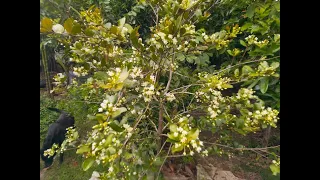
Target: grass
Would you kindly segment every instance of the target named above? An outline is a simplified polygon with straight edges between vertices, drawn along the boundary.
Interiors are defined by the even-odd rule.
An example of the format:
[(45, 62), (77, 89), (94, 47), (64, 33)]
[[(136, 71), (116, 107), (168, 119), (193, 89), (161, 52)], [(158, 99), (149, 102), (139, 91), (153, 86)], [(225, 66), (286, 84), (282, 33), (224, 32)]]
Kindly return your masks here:
[[(74, 149), (69, 151), (65, 152), (64, 158), (64, 162), (60, 165), (58, 160), (58, 156), (57, 158), (54, 162), (54, 163), (51, 167), (51, 168), (46, 171), (44, 177), (45, 180), (72, 180), (70, 179), (79, 180), (89, 180), (94, 169), (98, 171), (103, 169), (101, 168), (103, 167), (98, 167), (96, 168), (92, 167), (87, 171), (83, 171), (81, 165), (83, 161), (81, 156), (76, 154)], [(43, 168), (43, 164), (41, 161), (41, 165)]]

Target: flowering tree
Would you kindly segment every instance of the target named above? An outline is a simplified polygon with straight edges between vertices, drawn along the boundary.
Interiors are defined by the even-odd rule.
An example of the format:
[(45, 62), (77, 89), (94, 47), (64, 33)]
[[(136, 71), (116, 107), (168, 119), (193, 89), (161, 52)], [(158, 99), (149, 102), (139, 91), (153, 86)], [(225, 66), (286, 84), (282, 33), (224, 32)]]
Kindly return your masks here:
[[(103, 172), (95, 172), (92, 178), (99, 176), (100, 179), (133, 179), (153, 177), (167, 157), (178, 155), (192, 157), (195, 153), (206, 156), (214, 149), (205, 145), (198, 135), (203, 130), (208, 130), (221, 135), (217, 142), (226, 142), (232, 132), (244, 135), (269, 127), (276, 127), (279, 105), (267, 107), (276, 102), (266, 103), (257, 95), (270, 93), (274, 96), (279, 95), (279, 52), (280, 48), (279, 1), (270, 1), (263, 2), (239, 1), (240, 6), (235, 6), (236, 19), (220, 25), (220, 31), (206, 32), (211, 13), (214, 8), (224, 8), (233, 6), (233, 1), (195, 0), (142, 0), (138, 2), (143, 6), (152, 8), (153, 13), (154, 26), (150, 27), (151, 32), (149, 38), (141, 39), (138, 32), (139, 27), (133, 27), (126, 23), (126, 18), (120, 19), (117, 25), (105, 22), (99, 9), (92, 7), (85, 11), (79, 12), (78, 16), (68, 19), (61, 25), (48, 18), (42, 18), (40, 31), (56, 39), (65, 46), (65, 53), (75, 65), (72, 70), (78, 78), (85, 77), (85, 82), (79, 82), (76, 77), (70, 86), (65, 85), (66, 78), (61, 73), (55, 77), (59, 88), (69, 92), (76, 90), (81, 91), (81, 101), (89, 102), (89, 106), (95, 108), (95, 113), (88, 115), (88, 119), (96, 122), (86, 139), (78, 148), (77, 153), (84, 155), (83, 169), (87, 170), (95, 163), (105, 166), (107, 170)], [(280, 161), (276, 160), (272, 166), (272, 171), (278, 174)], [(218, 59), (223, 62), (218, 68), (213, 65), (212, 60)], [(227, 89), (236, 90), (235, 94), (225, 95)], [(232, 86), (236, 84), (243, 86), (237, 89)], [(76, 136), (69, 135), (74, 140)]]

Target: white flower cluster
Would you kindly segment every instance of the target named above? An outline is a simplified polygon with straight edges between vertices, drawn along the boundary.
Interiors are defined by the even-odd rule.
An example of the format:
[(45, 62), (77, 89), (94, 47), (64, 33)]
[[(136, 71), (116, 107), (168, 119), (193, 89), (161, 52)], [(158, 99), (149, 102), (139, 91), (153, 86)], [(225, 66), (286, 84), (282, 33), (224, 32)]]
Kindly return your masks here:
[(112, 79), (110, 78), (117, 77), (120, 75), (121, 71), (121, 69), (117, 67), (117, 69), (116, 67), (114, 71), (107, 71), (107, 73), (110, 77), (107, 79), (110, 80)]
[(249, 36), (244, 39), (248, 42), (249, 46), (250, 45), (254, 44), (261, 48), (265, 46), (269, 43), (269, 40), (266, 39), (262, 41), (258, 41), (258, 38), (254, 35), (249, 35)]
[(138, 77), (143, 78), (143, 74), (141, 68), (139, 67), (133, 67), (132, 72), (131, 71), (130, 76), (134, 79)]
[(270, 67), (269, 65), (266, 61), (262, 61), (262, 63), (261, 61), (258, 67), (257, 73), (261, 76), (266, 76), (275, 74), (276, 70), (279, 66), (279, 64), (280, 63), (276, 62), (271, 63)]
[(110, 57), (121, 56), (123, 54), (123, 50), (117, 46), (113, 46), (113, 51), (108, 53), (109, 58)]
[(59, 74), (56, 74), (53, 78), (55, 82), (55, 84), (60, 85), (58, 84), (63, 84), (65, 82), (66, 78), (67, 77), (63, 74), (61, 73), (57, 73)]
[(258, 38), (254, 35), (249, 35), (249, 36), (244, 39), (248, 42), (249, 46), (250, 45), (254, 44), (258, 42)]
[(93, 58), (92, 64), (96, 66), (100, 66), (101, 64), (101, 62), (94, 59)]
[[(194, 150), (199, 153), (201, 153), (205, 155), (207, 155), (208, 152), (205, 150), (206, 151), (202, 151), (203, 143), (204, 142), (200, 141), (198, 136), (194, 139), (190, 139), (189, 134), (192, 129), (189, 123), (188, 122), (188, 117), (190, 117), (190, 115), (186, 115), (188, 116), (183, 116), (179, 118), (178, 122), (174, 125), (176, 125), (176, 130), (177, 131), (173, 132), (173, 137), (180, 140), (178, 141), (180, 142), (175, 142), (174, 145), (175, 148), (181, 148), (179, 147), (183, 146), (184, 151), (183, 155), (186, 155), (186, 151), (185, 147), (187, 147), (189, 149), (189, 153), (192, 157), (194, 154)], [(192, 150), (191, 148), (192, 146)]]
[(223, 47), (227, 47), (230, 41), (226, 35), (226, 32), (224, 31), (220, 31), (222, 32), (217, 32), (209, 36), (204, 33), (200, 34), (202, 35), (205, 42), (214, 45), (214, 47), (218, 50), (222, 49)]
[(110, 101), (106, 99), (99, 105), (101, 106), (98, 110), (98, 112), (103, 112), (104, 110), (106, 115), (110, 115), (114, 112), (118, 110), (118, 109), (112, 102), (108, 102)]
[(132, 132), (133, 128), (129, 125), (127, 124), (123, 124), (123, 126), (126, 130), (128, 132), (126, 136), (126, 138), (128, 138), (132, 136)]
[[(102, 124), (98, 124), (93, 127), (94, 130), (91, 133), (91, 138), (89, 138), (87, 142), (89, 146), (90, 148), (91, 146), (91, 154), (95, 156), (97, 164), (100, 164), (101, 161), (104, 164), (108, 162), (113, 162), (121, 153), (121, 147), (122, 145), (119, 139), (119, 137), (124, 133), (122, 132), (116, 132), (108, 126), (106, 126)], [(107, 142), (108, 140), (108, 144), (106, 144)], [(118, 148), (118, 153), (117, 151)]]
[(253, 95), (254, 91), (252, 89), (242, 88), (238, 91), (238, 92), (236, 96), (236, 98), (240, 100), (240, 99), (245, 100), (251, 99), (257, 97)]
[(48, 156), (49, 157), (54, 155), (57, 151), (58, 148), (59, 150), (59, 148), (58, 144), (56, 144), (54, 143), (51, 148), (44, 151), (44, 156)]
[(165, 94), (167, 101), (171, 102), (176, 99), (174, 95), (174, 94), (171, 93), (167, 93)]
[(279, 160), (275, 161), (277, 160), (272, 160), (272, 163), (276, 165), (276, 166), (280, 166), (280, 158)]
[(209, 114), (211, 119), (214, 120), (218, 114), (219, 115), (221, 113), (219, 105), (223, 102), (225, 102), (225, 98), (222, 95), (220, 91), (214, 90), (211, 88), (210, 87), (209, 92), (211, 92), (211, 99), (210, 104), (207, 110), (208, 110)]
[(148, 82), (143, 82), (141, 86), (143, 86), (144, 87), (142, 91), (142, 96), (140, 93), (139, 97), (142, 97), (143, 96), (145, 102), (150, 102), (152, 100), (152, 96), (155, 94), (156, 94), (155, 88), (154, 84), (152, 84)]
[(74, 127), (69, 127), (65, 130), (67, 130), (66, 135), (66, 140), (64, 140), (68, 143), (70, 143), (74, 141), (79, 137), (78, 134), (78, 133)]
[(88, 71), (85, 69), (83, 68), (85, 67), (73, 67), (73, 71), (74, 75), (79, 77), (80, 76), (84, 76), (88, 75)]
[(252, 116), (248, 117), (251, 119), (247, 119), (252, 126), (257, 125), (262, 122), (262, 123), (270, 125), (274, 127), (276, 127), (276, 124), (279, 118), (277, 117), (279, 113), (276, 109), (272, 110), (272, 108), (268, 107), (266, 110), (265, 107), (262, 107), (261, 110), (257, 110), (252, 113), (251, 112), (248, 114)]
[(198, 77), (203, 81), (205, 81), (206, 85), (208, 88), (217, 89), (221, 90), (231, 88), (232, 86), (228, 84), (231, 80), (231, 79), (227, 77), (221, 78), (220, 76), (216, 75), (214, 75), (206, 73), (198, 73)]

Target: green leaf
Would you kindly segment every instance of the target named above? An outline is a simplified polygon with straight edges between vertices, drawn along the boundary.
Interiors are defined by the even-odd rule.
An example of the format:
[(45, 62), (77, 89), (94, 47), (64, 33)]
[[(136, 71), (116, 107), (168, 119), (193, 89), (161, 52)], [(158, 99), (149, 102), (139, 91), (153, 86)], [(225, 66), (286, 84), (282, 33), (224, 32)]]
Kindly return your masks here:
[(106, 148), (110, 143), (111, 145), (112, 139), (114, 136), (114, 134), (109, 134), (111, 135), (107, 135), (109, 136), (107, 137), (105, 142), (104, 145)]
[(176, 148), (175, 146), (172, 146), (171, 152), (173, 153), (182, 151), (183, 150), (183, 146), (182, 145)]
[(69, 34), (71, 33), (73, 26), (73, 21), (75, 21), (71, 18), (68, 18), (64, 23), (64, 27)]
[(109, 77), (108, 76), (106, 72), (98, 71), (99, 72), (95, 72), (94, 77), (99, 80), (105, 80)]
[(87, 159), (83, 162), (82, 167), (84, 171), (87, 171), (93, 164), (95, 160), (95, 158), (93, 157), (91, 157)]
[(81, 146), (78, 150), (77, 148), (76, 154), (82, 154), (86, 152), (88, 152), (92, 149), (87, 145), (83, 146)]
[(92, 37), (94, 34), (93, 30), (91, 28), (87, 28), (84, 33), (85, 33), (85, 35)]
[(176, 56), (176, 58), (180, 61), (184, 61), (185, 60), (185, 56), (181, 53), (177, 53)]
[[(174, 134), (173, 132), (169, 132), (171, 133), (167, 133), (169, 139), (177, 141), (178, 139), (178, 137), (174, 137), (173, 133)], [(168, 140), (168, 139), (167, 138), (167, 140)]]
[(241, 40), (240, 39), (240, 44), (245, 47), (247, 47), (247, 45), (245, 41)]
[(244, 120), (240, 118), (236, 119), (236, 124), (237, 128), (242, 127), (244, 124)]
[(160, 157), (156, 157), (156, 158), (153, 162), (153, 163), (155, 166), (159, 166), (162, 165), (163, 162), (162, 162)]
[(52, 30), (53, 23), (51, 19), (45, 17), (45, 19), (44, 17), (41, 21), (40, 32), (51, 32)]
[(234, 56), (231, 50), (228, 49), (227, 51), (229, 55)]
[(170, 132), (176, 132), (177, 130), (177, 128), (178, 126), (174, 124), (170, 124), (169, 128), (170, 130)]
[(254, 72), (254, 71), (250, 66), (246, 65), (245, 64), (242, 68), (242, 73), (243, 75), (247, 75), (252, 72)]
[(118, 25), (120, 29), (121, 28), (124, 26), (126, 19), (124, 16), (123, 18), (122, 18), (118, 21)]
[(254, 14), (255, 8), (255, 6), (253, 5), (249, 5), (251, 6), (248, 6), (246, 13), (246, 14), (248, 18), (252, 18)]
[(135, 28), (134, 28), (130, 34), (130, 40), (131, 40), (133, 45), (135, 48), (139, 48), (138, 38), (139, 36), (138, 30), (140, 26), (139, 26)]
[(276, 164), (271, 164), (270, 166), (271, 172), (272, 170), (273, 175), (278, 175), (276, 174), (280, 173), (280, 167), (275, 165)]
[(116, 111), (112, 113), (112, 118), (114, 118), (118, 116), (124, 112), (125, 112), (128, 110), (124, 107), (120, 107), (120, 108), (116, 110)]
[(255, 25), (252, 26), (251, 33), (257, 32), (262, 28), (260, 26), (255, 24)]
[(118, 27), (117, 26), (113, 26), (110, 28), (110, 32), (115, 35), (119, 34), (118, 33)]
[(109, 151), (111, 155), (115, 154), (116, 153), (116, 149), (114, 147), (110, 147), (106, 149), (108, 150), (106, 151)]
[(280, 63), (278, 62), (273, 62), (271, 63), (273, 64), (269, 65), (275, 69), (279, 67), (280, 65)]
[(268, 77), (265, 77), (261, 79), (259, 85), (261, 93), (263, 93), (263, 94), (267, 92), (268, 89), (269, 79)]
[(193, 140), (197, 139), (198, 135), (199, 137), (199, 131), (200, 133), (199, 129), (194, 128), (188, 133), (187, 137), (189, 140)]
[(128, 159), (132, 158), (133, 155), (130, 153), (126, 151), (125, 150), (124, 157), (123, 155), (124, 159), (128, 160)]
[(128, 33), (131, 33), (133, 29), (131, 25), (127, 24), (125, 24), (124, 27), (126, 27), (128, 29)]
[(104, 114), (99, 113), (101, 114), (96, 114), (96, 117), (98, 121), (102, 121), (106, 120), (106, 115)]
[(121, 132), (125, 129), (119, 126), (113, 122), (108, 125), (115, 131), (120, 132)]
[(241, 31), (245, 31), (246, 30), (253, 25), (251, 24), (253, 23), (247, 23), (242, 26), (241, 27)]
[(254, 87), (260, 80), (261, 79), (256, 79), (255, 81), (250, 84), (247, 88), (250, 89)]
[(235, 77), (238, 77), (240, 73), (238, 67), (234, 72)]
[(81, 27), (79, 23), (74, 23), (73, 28), (72, 26), (71, 34), (75, 35), (81, 32)]

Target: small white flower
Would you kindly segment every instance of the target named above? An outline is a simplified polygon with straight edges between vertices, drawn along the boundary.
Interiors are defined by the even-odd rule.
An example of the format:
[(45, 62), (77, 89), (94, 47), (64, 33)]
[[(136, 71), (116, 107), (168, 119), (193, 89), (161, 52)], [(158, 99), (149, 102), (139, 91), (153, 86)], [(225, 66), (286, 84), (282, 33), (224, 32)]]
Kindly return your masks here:
[(52, 30), (56, 33), (60, 34), (64, 32), (64, 27), (63, 26), (59, 24), (56, 24), (52, 26)]
[(121, 72), (121, 69), (120, 68), (116, 68), (116, 72), (119, 72), (117, 73)]
[(113, 171), (113, 167), (109, 167), (108, 171), (111, 172)]
[(106, 73), (110, 76), (113, 76), (114, 74), (114, 72), (110, 71), (109, 71)]
[(180, 140), (182, 143), (186, 142), (187, 138), (185, 137), (184, 137)]
[(193, 156), (194, 154), (194, 152), (192, 151), (190, 151), (190, 155)]
[(108, 104), (104, 103), (99, 104), (101, 105), (101, 107), (105, 109), (107, 106), (107, 105)]
[(103, 110), (104, 109), (100, 108), (99, 107), (98, 112), (102, 112)]
[(189, 133), (187, 131), (183, 130), (182, 133), (183, 136), (187, 135)]
[(176, 38), (172, 38), (174, 39), (172, 40), (174, 45), (178, 44), (177, 43), (177, 39)]
[(178, 132), (174, 132), (173, 136), (176, 137), (179, 135)]
[(196, 149), (199, 154), (201, 150), (201, 147), (197, 147), (197, 149)]

